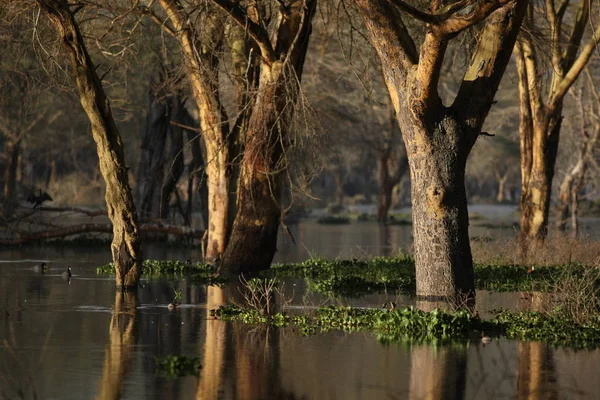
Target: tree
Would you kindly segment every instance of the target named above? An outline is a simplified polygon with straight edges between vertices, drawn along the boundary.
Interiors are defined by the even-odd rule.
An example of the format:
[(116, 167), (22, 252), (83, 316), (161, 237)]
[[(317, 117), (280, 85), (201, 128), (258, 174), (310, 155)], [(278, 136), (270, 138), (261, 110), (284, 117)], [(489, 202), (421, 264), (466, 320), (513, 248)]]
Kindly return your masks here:
[(567, 172), (564, 177), (560, 186), (559, 203), (557, 209), (556, 230), (563, 232), (566, 230), (566, 226), (570, 211), (571, 217), (571, 232), (573, 237), (577, 237), (579, 232), (578, 215), (579, 192), (584, 184), (586, 173), (593, 158), (593, 152), (600, 136), (600, 94), (597, 89), (588, 70), (586, 70), (588, 79), (588, 86), (591, 97), (587, 105), (584, 105), (583, 90), (579, 90), (575, 96), (580, 120), (579, 138), (580, 146), (575, 162), (570, 165)]
[[(578, 2), (576, 16), (569, 11), (570, 0), (559, 1), (547, 0), (542, 14), (548, 14), (548, 20), (533, 16), (539, 13), (532, 2), (529, 8), (524, 26), (528, 29), (521, 33), (515, 50), (517, 67), (520, 105), (521, 177), (522, 181), (521, 208), (521, 226), (520, 237), (523, 251), (527, 251), (529, 244), (541, 242), (546, 237), (554, 171), (558, 149), (562, 119), (563, 104), (565, 96), (591, 57), (600, 39), (600, 25), (585, 42), (586, 29), (590, 24), (592, 0)], [(543, 29), (546, 21), (550, 32), (550, 64), (548, 68), (542, 68), (542, 50), (535, 46), (535, 33)], [(569, 23), (573, 23), (568, 33)], [(547, 75), (549, 83), (545, 84)]]
[(124, 290), (136, 288), (142, 271), (142, 253), (136, 213), (132, 192), (128, 180), (128, 168), (125, 163), (123, 145), (119, 131), (113, 118), (109, 101), (104, 92), (101, 81), (87, 50), (77, 22), (66, 0), (36, 0), (37, 4), (47, 13), (67, 51), (73, 76), (79, 92), (81, 104), (89, 119), (93, 137), (96, 143), (101, 172), (106, 183), (106, 201), (109, 217), (113, 225), (113, 237), (111, 247), (116, 274), (117, 287)]
[[(478, 137), (511, 54), (527, 4), (527, 0), (503, 1), (459, 1), (443, 7), (439, 1), (432, 2), (430, 11), (424, 12), (399, 0), (354, 0), (364, 21), (371, 43), (378, 54), (387, 86), (405, 142), (411, 174), (414, 243), (417, 281), (417, 296), (452, 297), (461, 294), (474, 295), (472, 258), (468, 234), (468, 218), (464, 178), (467, 156)], [(480, 22), (484, 25), (453, 104), (448, 107), (443, 104), (438, 93), (438, 81), (448, 43), (460, 33)], [(418, 49), (401, 16), (401, 10), (425, 25), (424, 39)]]
[(316, 0), (294, 0), (271, 16), (271, 36), (265, 28), (266, 21), (260, 19), (257, 24), (250, 18), (247, 9), (228, 0), (212, 0), (237, 22), (245, 28), (260, 50), (260, 64), (259, 83), (244, 137), (244, 147), (237, 193), (237, 211), (228, 245), (219, 270), (228, 273), (252, 273), (269, 267), (275, 254), (282, 210), (280, 204), (283, 182), (287, 165), (286, 151), (291, 146), (294, 139), (290, 134), (297, 102), (300, 97), (300, 83), (311, 30), (312, 22), (316, 7)]

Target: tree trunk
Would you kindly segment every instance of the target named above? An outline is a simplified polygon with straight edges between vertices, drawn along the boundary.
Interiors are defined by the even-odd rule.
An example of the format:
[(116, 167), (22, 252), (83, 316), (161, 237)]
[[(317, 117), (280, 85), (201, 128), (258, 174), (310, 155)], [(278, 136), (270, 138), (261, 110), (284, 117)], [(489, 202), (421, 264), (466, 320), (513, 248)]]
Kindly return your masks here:
[[(520, 201), (521, 213), (521, 225), (520, 240), (523, 246), (527, 246), (531, 243), (540, 243), (545, 239), (548, 229), (548, 221), (553, 180), (562, 118), (558, 109), (557, 113), (538, 122), (533, 118), (531, 128), (521, 127), (521, 148), (527, 146), (526, 142), (530, 143), (530, 166), (529, 170), (522, 165), (522, 192)], [(531, 139), (525, 137), (529, 134), (533, 135)]]
[(141, 218), (157, 218), (159, 214), (160, 199), (157, 195), (157, 185), (159, 188), (163, 181), (164, 150), (170, 123), (169, 118), (170, 111), (167, 102), (166, 93), (163, 91), (156, 92), (155, 86), (164, 87), (164, 82), (166, 78), (163, 72), (157, 85), (152, 84), (149, 93), (149, 109), (146, 119), (146, 124), (141, 147), (141, 156), (138, 170), (137, 185), (136, 189), (140, 214)]
[(275, 51), (282, 55), (282, 59), (272, 60), (270, 65), (262, 62), (258, 91), (246, 132), (244, 154), (241, 165), (237, 196), (237, 212), (229, 242), (219, 271), (227, 273), (252, 273), (269, 268), (276, 251), (277, 236), (281, 215), (280, 200), (286, 163), (285, 146), (289, 145), (288, 133), (299, 93), (299, 86), (317, 1), (303, 1), (297, 0), (288, 5), (288, 16), (279, 15), (275, 32)]
[(484, 27), (479, 36), (477, 47), (466, 71), (458, 93), (451, 107), (445, 107), (440, 99), (437, 87), (441, 68), (448, 42), (454, 36), (451, 26), (428, 26), (419, 52), (396, 8), (385, 0), (355, 0), (373, 45), (381, 61), (382, 70), (403, 136), (410, 167), (417, 295), (421, 297), (455, 299), (459, 296), (474, 297), (473, 265), (468, 233), (468, 217), (464, 177), (467, 157), (480, 132), (511, 54), (527, 3), (523, 1), (506, 5), (488, 14)]
[(7, 217), (13, 213), (16, 200), (16, 195), (17, 187), (16, 189), (18, 167), (20, 154), (21, 141), (20, 139), (14, 142), (9, 140), (7, 147), (8, 163), (6, 170), (4, 192), (4, 216)]
[(344, 206), (344, 201), (345, 195), (344, 191), (342, 167), (338, 167), (334, 169), (333, 174), (335, 190), (335, 210), (343, 210)]
[[(468, 215), (464, 176), (468, 151), (461, 139), (464, 135), (458, 123), (447, 115), (436, 123), (431, 124), (439, 128), (433, 131), (413, 134), (431, 138), (441, 147), (440, 151), (429, 153), (426, 148), (422, 148), (409, 138), (405, 138), (411, 173), (412, 212), (416, 270), (417, 295), (451, 298), (458, 293), (473, 295), (475, 290), (474, 285), (473, 268), (468, 230)], [(430, 125), (429, 121), (414, 121), (409, 125), (420, 126)], [(403, 118), (403, 130), (409, 131), (410, 127)]]
[(503, 174), (497, 173), (496, 172), (496, 177), (498, 181), (498, 192), (496, 197), (496, 201), (499, 203), (503, 203), (505, 200), (505, 188), (508, 177), (508, 173), (507, 172)]
[(387, 144), (383, 151), (379, 154), (378, 165), (378, 178), (380, 191), (379, 192), (378, 203), (377, 220), (380, 222), (387, 222), (389, 210), (391, 206), (393, 190), (396, 185), (401, 181), (402, 177), (408, 168), (408, 160), (404, 151), (400, 159), (396, 161), (396, 171), (392, 174), (390, 174), (390, 166), (392, 149), (387, 146)]
[[(169, 123), (168, 133), (167, 148), (165, 155), (166, 162), (164, 164), (164, 181), (162, 185), (160, 196), (160, 219), (167, 219), (169, 212), (169, 206), (172, 194), (177, 190), (177, 184), (183, 172), (184, 167), (183, 146), (183, 127)], [(186, 120), (187, 111), (185, 108), (185, 102), (180, 94), (176, 92), (170, 100), (171, 111), (170, 116), (170, 122), (181, 123)]]
[(60, 0), (37, 0), (40, 7), (48, 13), (64, 43), (69, 55), (73, 74), (79, 91), (81, 104), (90, 121), (93, 137), (96, 142), (101, 171), (106, 183), (106, 199), (108, 214), (113, 226), (113, 238), (111, 247), (116, 273), (116, 285), (123, 290), (132, 289), (137, 286), (142, 270), (142, 253), (134, 202), (128, 179), (128, 168), (125, 163), (122, 139), (114, 121), (108, 99), (105, 94), (100, 80), (96, 73), (94, 65), (87, 51), (80, 31), (66, 1)]

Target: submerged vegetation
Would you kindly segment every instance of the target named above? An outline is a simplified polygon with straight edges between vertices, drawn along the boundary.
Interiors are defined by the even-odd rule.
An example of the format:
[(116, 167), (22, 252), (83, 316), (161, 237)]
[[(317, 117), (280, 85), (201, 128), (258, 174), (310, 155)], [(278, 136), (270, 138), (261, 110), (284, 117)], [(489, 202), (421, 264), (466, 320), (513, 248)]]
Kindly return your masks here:
[(154, 357), (156, 368), (156, 375), (172, 378), (187, 376), (197, 376), (201, 368), (200, 358), (196, 357), (189, 357), (177, 355), (170, 355), (166, 356)]

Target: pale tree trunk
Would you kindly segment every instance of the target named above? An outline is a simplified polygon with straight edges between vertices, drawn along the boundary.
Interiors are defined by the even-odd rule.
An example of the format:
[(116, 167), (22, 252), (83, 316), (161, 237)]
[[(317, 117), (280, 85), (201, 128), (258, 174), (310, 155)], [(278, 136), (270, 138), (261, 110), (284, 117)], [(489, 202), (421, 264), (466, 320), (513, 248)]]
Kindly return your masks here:
[[(297, 0), (287, 6), (287, 15), (279, 15), (275, 24), (273, 44), (266, 31), (254, 32), (262, 55), (258, 92), (248, 124), (237, 194), (237, 212), (228, 246), (219, 270), (225, 273), (253, 273), (269, 267), (276, 251), (278, 229), (280, 224), (281, 212), (280, 204), (286, 160), (286, 147), (289, 140), (288, 133), (299, 94), (299, 86), (316, 6), (316, 0), (301, 1)], [(227, 1), (215, 0), (216, 4), (223, 8), (240, 24), (245, 24), (246, 17), (237, 18)]]
[[(567, 173), (564, 178), (560, 187), (559, 204), (557, 210), (556, 228), (561, 232), (565, 232), (567, 222), (569, 215), (569, 206), (571, 209), (571, 216), (572, 236), (576, 238), (578, 235), (578, 194), (584, 182), (589, 163), (593, 158), (594, 149), (600, 137), (600, 95), (595, 86), (590, 73), (586, 70), (589, 81), (589, 86), (593, 99), (589, 103), (589, 107), (585, 110), (582, 97), (582, 91), (578, 91), (576, 98), (581, 124), (580, 129), (580, 133), (583, 139), (576, 163)], [(590, 136), (588, 133), (588, 121), (596, 121), (590, 125), (594, 132)]]
[[(467, 157), (480, 132), (511, 54), (526, 6), (526, 1), (510, 2), (506, 4), (492, 3), (478, 9), (466, 19), (452, 12), (442, 21), (429, 26), (419, 53), (397, 9), (385, 0), (355, 0), (370, 37), (371, 42), (379, 56), (384, 76), (402, 133), (410, 166), (417, 295), (430, 299), (435, 298), (454, 299), (458, 296), (475, 297), (473, 266), (468, 233), (468, 217), (464, 177)], [(461, 31), (484, 19), (485, 25), (479, 37), (478, 45), (468, 67), (453, 105), (446, 108), (442, 103), (437, 89), (440, 71), (448, 41)], [(397, 0), (394, 5), (419, 19), (436, 20)], [(434, 13), (440, 3), (432, 5)]]
[(106, 199), (108, 214), (113, 226), (113, 238), (111, 248), (115, 266), (117, 287), (126, 290), (136, 288), (142, 271), (142, 256), (141, 245), (134, 202), (128, 179), (128, 168), (125, 163), (122, 139), (113, 119), (110, 106), (85, 45), (77, 24), (65, 0), (37, 0), (40, 7), (48, 13), (67, 49), (74, 77), (79, 91), (81, 104), (90, 121), (93, 137), (96, 142), (101, 171), (106, 183)]
[[(520, 125), (522, 193), (520, 201), (521, 211), (521, 223), (520, 240), (522, 253), (526, 255), (530, 245), (540, 245), (547, 235), (548, 221), (552, 183), (559, 143), (564, 97), (590, 59), (600, 39), (600, 27), (583, 43), (591, 7), (590, 2), (580, 2), (577, 6), (577, 11), (573, 24), (563, 24), (569, 0), (556, 5), (554, 0), (548, 0), (546, 9), (550, 30), (550, 46), (551, 60), (550, 77), (547, 94), (543, 95), (543, 77), (547, 76), (546, 71), (541, 71), (539, 66), (540, 58), (530, 32), (536, 31), (533, 6), (529, 8), (526, 20), (528, 32), (521, 35), (515, 50), (518, 75), (520, 99)], [(571, 25), (571, 32), (563, 31)], [(566, 37), (566, 49), (562, 49)]]
[(508, 177), (508, 171), (503, 174), (496, 172), (496, 178), (498, 182), (498, 192), (496, 198), (497, 203), (501, 203), (505, 201), (505, 188)]
[(20, 156), (21, 142), (21, 138), (13, 142), (9, 140), (7, 147), (8, 163), (6, 169), (4, 191), (4, 216), (7, 217), (12, 214), (16, 203), (17, 181), (18, 169)]
[(232, 149), (234, 145), (227, 129), (227, 116), (219, 98), (218, 71), (219, 61), (217, 52), (222, 46), (224, 29), (222, 20), (213, 9), (204, 22), (202, 38), (197, 41), (183, 7), (179, 1), (160, 0), (160, 4), (167, 14), (174, 27), (174, 34), (179, 43), (184, 58), (187, 74), (190, 80), (193, 94), (198, 108), (200, 125), (206, 153), (206, 167), (208, 195), (208, 229), (203, 251), (206, 261), (215, 262), (219, 260), (224, 252), (228, 241), (231, 219), (230, 203), (232, 166)]

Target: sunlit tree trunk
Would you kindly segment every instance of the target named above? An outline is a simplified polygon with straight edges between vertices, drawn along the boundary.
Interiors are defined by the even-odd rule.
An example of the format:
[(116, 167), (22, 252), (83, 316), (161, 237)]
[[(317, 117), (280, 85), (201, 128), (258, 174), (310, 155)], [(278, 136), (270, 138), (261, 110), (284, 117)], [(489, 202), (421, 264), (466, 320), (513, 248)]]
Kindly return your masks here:
[[(579, 2), (572, 24), (562, 23), (569, 8), (569, 0), (555, 4), (555, 0), (547, 0), (546, 11), (550, 29), (549, 33), (551, 64), (547, 95), (543, 94), (543, 80), (548, 74), (540, 68), (541, 57), (531, 34), (536, 30), (533, 4), (529, 8), (526, 20), (527, 32), (523, 32), (515, 49), (517, 67), (520, 105), (520, 129), (522, 194), (520, 199), (521, 213), (521, 229), (520, 234), (521, 250), (526, 254), (530, 246), (542, 243), (547, 234), (552, 183), (559, 143), (564, 99), (567, 93), (591, 57), (600, 38), (600, 27), (596, 28), (592, 35), (583, 42), (590, 12), (591, 2)], [(571, 32), (566, 32), (567, 26), (571, 26)]]
[(224, 252), (228, 242), (231, 219), (230, 200), (231, 195), (232, 153), (233, 141), (229, 134), (226, 112), (219, 98), (218, 72), (219, 60), (217, 52), (223, 45), (224, 19), (214, 9), (205, 17), (202, 35), (199, 39), (195, 36), (184, 9), (179, 1), (160, 0), (160, 4), (167, 14), (174, 27), (174, 34), (180, 45), (192, 90), (198, 109), (200, 126), (206, 154), (206, 169), (208, 196), (208, 227), (204, 253), (206, 261), (211, 262), (219, 260)]
[[(288, 134), (299, 94), (299, 86), (316, 6), (316, 0), (303, 1), (297, 0), (289, 4), (285, 13), (280, 13), (276, 20), (272, 43), (265, 31), (258, 37), (262, 56), (258, 92), (248, 124), (237, 192), (237, 212), (228, 246), (220, 268), (220, 272), (233, 273), (252, 273), (269, 267), (276, 250), (278, 229), (280, 224), (281, 212), (280, 204), (285, 166), (288, 161), (284, 155), (290, 139)], [(229, 2), (219, 0), (214, 1), (236, 18)], [(238, 23), (244, 23), (245, 18), (238, 18)]]
[[(382, 0), (355, 0), (369, 34), (371, 42), (380, 58), (383, 73), (405, 144), (410, 168), (411, 179), (413, 227), (417, 288), (417, 295), (428, 297), (452, 297), (462, 294), (474, 296), (473, 268), (468, 232), (468, 218), (464, 177), (467, 157), (480, 132), (511, 54), (527, 1), (518, 1), (486, 10), (481, 9), (466, 20), (451, 13), (444, 22), (427, 26), (425, 38), (419, 53), (398, 11), (389, 2)], [(453, 105), (449, 108), (443, 105), (437, 90), (439, 74), (448, 42), (457, 32), (483, 19), (486, 23), (479, 37), (479, 41)], [(395, 2), (401, 9), (424, 20), (429, 18), (400, 2)]]
[(501, 203), (505, 201), (505, 197), (506, 183), (508, 179), (508, 171), (503, 174), (496, 172), (496, 176), (498, 183), (498, 192), (496, 198), (497, 203)]
[(74, 78), (78, 87), (81, 104), (89, 119), (93, 136), (97, 146), (97, 151), (100, 162), (100, 168), (106, 184), (106, 201), (109, 217), (113, 225), (113, 238), (111, 247), (116, 273), (116, 285), (122, 289), (131, 289), (137, 286), (142, 270), (142, 254), (135, 207), (128, 177), (128, 168), (125, 163), (122, 139), (113, 119), (108, 99), (105, 94), (93, 63), (87, 51), (76, 21), (69, 8), (68, 2), (64, 0), (38, 0), (37, 2), (43, 10), (47, 12), (55, 26), (68, 52)]

